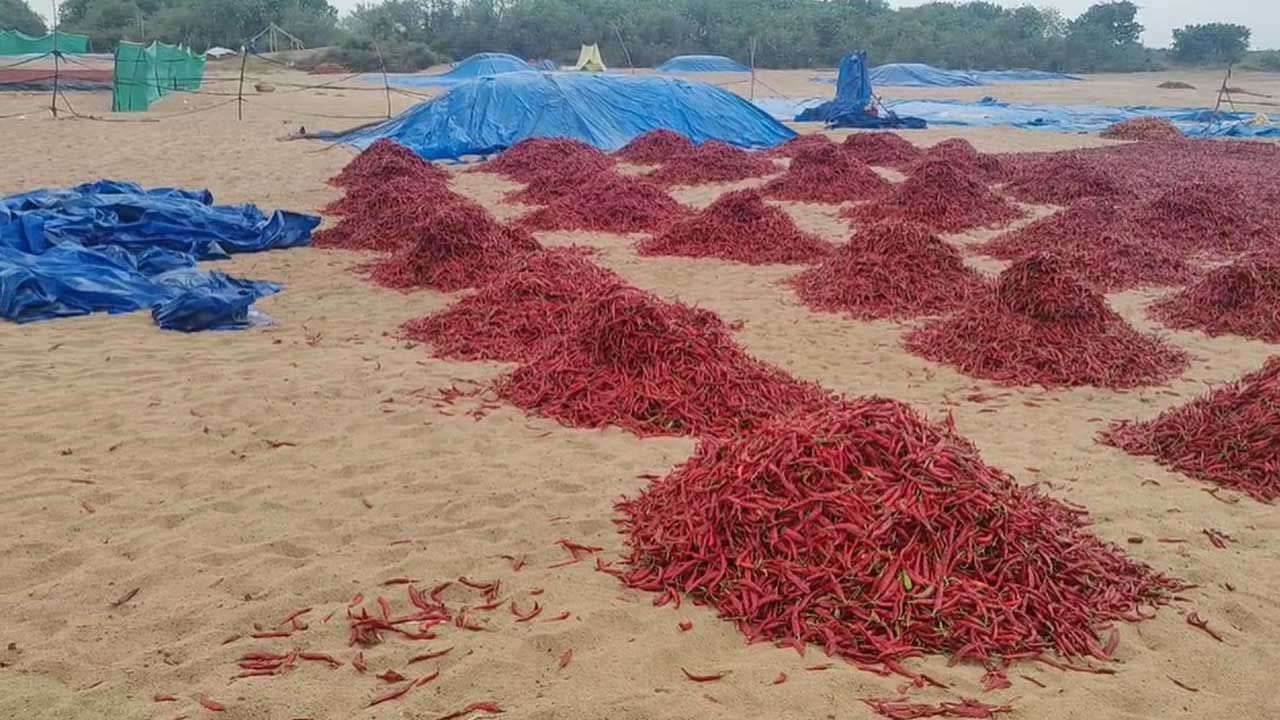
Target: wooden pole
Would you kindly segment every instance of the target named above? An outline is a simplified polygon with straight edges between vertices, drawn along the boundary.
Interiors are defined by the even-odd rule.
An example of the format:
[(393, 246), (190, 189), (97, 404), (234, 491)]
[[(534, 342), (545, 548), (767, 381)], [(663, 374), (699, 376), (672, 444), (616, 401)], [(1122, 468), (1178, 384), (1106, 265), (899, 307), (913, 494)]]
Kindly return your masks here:
[(52, 52), (54, 60), (55, 71), (53, 81), (53, 93), (51, 99), (51, 111), (54, 118), (58, 117), (57, 101), (59, 89), (60, 63), (60, 54), (58, 42), (59, 32), (58, 10), (56, 0), (53, 2), (53, 22), (54, 26), (53, 37), (53, 48)]
[(241, 47), (242, 62), (240, 68), (239, 84), (237, 102), (238, 120), (243, 121), (243, 93), (245, 70), (247, 59), (247, 49), (243, 44)]
[(756, 82), (755, 62), (756, 46), (756, 39), (753, 35), (750, 40), (750, 67), (751, 71), (750, 100), (754, 101), (755, 88)]
[(392, 117), (392, 108), (390, 91), (387, 71), (384, 58), (381, 52), (379, 43), (374, 41), (375, 50), (377, 53), (380, 64), (386, 97), (386, 110), (388, 119)]
[(628, 50), (623, 40), (617, 25), (613, 23), (612, 28), (619, 43), (623, 51), (629, 68), (632, 74), (635, 74), (635, 68)]

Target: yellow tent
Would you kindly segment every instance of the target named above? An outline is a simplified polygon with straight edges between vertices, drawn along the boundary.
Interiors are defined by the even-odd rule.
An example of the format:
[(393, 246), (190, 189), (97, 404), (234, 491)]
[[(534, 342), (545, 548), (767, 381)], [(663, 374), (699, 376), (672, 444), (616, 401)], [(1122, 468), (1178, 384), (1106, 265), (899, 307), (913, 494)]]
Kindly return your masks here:
[(607, 69), (603, 61), (599, 48), (597, 44), (590, 45), (582, 45), (579, 57), (574, 67), (574, 70), (594, 72), (600, 72)]

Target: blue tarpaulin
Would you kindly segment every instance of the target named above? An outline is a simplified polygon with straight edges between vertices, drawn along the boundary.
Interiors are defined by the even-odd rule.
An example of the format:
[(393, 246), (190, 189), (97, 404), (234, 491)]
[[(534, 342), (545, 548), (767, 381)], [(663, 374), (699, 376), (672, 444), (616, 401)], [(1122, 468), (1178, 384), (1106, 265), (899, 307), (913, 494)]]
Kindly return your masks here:
[(312, 229), (319, 224), (319, 218), (280, 211), (267, 218), (252, 205), (215, 206), (210, 192), (161, 188), (147, 191), (131, 183), (101, 181), (63, 190), (40, 190), (0, 199), (0, 317), (20, 323), (99, 312), (122, 313), (150, 308), (162, 328), (188, 331), (241, 328), (249, 324), (252, 301), (280, 290), (276, 284), (239, 280), (220, 273), (196, 271), (197, 260), (225, 259), (231, 254), (308, 245)]
[(924, 118), (929, 124), (967, 127), (1010, 126), (1028, 129), (1041, 129), (1067, 133), (1097, 133), (1118, 122), (1141, 117), (1155, 117), (1168, 120), (1190, 137), (1280, 137), (1280, 127), (1273, 124), (1251, 125), (1252, 115), (1245, 113), (1213, 113), (1207, 110), (1184, 109), (1138, 106), (1128, 107), (1080, 106), (1047, 106), (1005, 103), (988, 98), (978, 102), (931, 100), (897, 100), (884, 103), (891, 110)]
[[(395, 74), (388, 77), (389, 83), (394, 86), (407, 88), (455, 85), (484, 76), (533, 70), (533, 66), (516, 56), (503, 53), (477, 53), (455, 64), (447, 73), (432, 75), (410, 74)], [(381, 74), (361, 77), (381, 81)]]
[(698, 144), (714, 139), (744, 148), (769, 148), (793, 138), (795, 133), (737, 94), (708, 84), (667, 77), (569, 73), (525, 72), (486, 77), (455, 87), (445, 95), (416, 105), (395, 118), (330, 138), (362, 149), (383, 138), (391, 139), (429, 160), (458, 158), (495, 153), (533, 137), (577, 139), (606, 151), (618, 150), (639, 135), (658, 129), (673, 130)]
[(869, 110), (872, 93), (872, 86), (868, 76), (865, 51), (848, 55), (842, 60), (838, 74), (836, 99), (811, 107), (806, 107), (795, 116), (796, 121), (815, 121), (824, 122), (833, 127), (862, 128), (905, 128), (920, 129), (925, 127), (925, 122), (918, 118), (904, 117), (890, 111), (883, 115)]
[(660, 73), (711, 73), (734, 72), (751, 72), (749, 68), (725, 56), (713, 55), (682, 55), (671, 58), (657, 67), (656, 71)]
[(871, 82), (877, 86), (922, 87), (971, 87), (1002, 83), (1070, 81), (1080, 78), (1058, 73), (1028, 70), (970, 71), (942, 69), (919, 63), (894, 63), (873, 67), (870, 71)]

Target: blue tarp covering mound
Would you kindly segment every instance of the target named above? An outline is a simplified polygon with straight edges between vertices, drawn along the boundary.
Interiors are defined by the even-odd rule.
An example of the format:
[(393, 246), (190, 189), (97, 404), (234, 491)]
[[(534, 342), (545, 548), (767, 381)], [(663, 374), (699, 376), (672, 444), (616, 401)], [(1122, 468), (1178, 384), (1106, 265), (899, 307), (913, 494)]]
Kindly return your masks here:
[[(485, 76), (533, 70), (533, 66), (516, 56), (503, 53), (477, 53), (455, 64), (449, 72), (436, 75), (396, 75), (389, 78), (392, 85), (403, 87), (422, 87), (455, 85)], [(376, 78), (381, 82), (381, 75)]]
[(231, 254), (307, 245), (320, 218), (281, 211), (267, 217), (252, 205), (215, 206), (209, 192), (168, 189), (145, 190), (131, 183), (100, 181), (65, 190), (40, 190), (0, 199), (0, 317), (20, 323), (101, 312), (119, 313), (150, 309), (161, 328), (189, 331), (241, 328), (249, 324), (252, 301), (280, 290), (276, 284), (239, 280), (220, 273), (196, 271), (197, 260), (225, 259)]
[(1118, 122), (1143, 117), (1156, 117), (1168, 120), (1190, 137), (1280, 138), (1280, 125), (1249, 125), (1253, 116), (1246, 113), (1213, 112), (1204, 110), (1151, 107), (1045, 106), (1005, 103), (987, 98), (978, 102), (927, 100), (901, 100), (885, 102), (886, 107), (896, 112), (922, 117), (932, 125), (980, 127), (985, 126), (1010, 126), (1028, 129), (1039, 129), (1068, 133), (1097, 133)]
[(725, 56), (711, 55), (682, 55), (671, 58), (657, 67), (656, 71), (660, 73), (707, 73), (730, 72), (751, 72), (749, 68)]
[(1081, 79), (1073, 76), (1049, 72), (1025, 70), (969, 71), (940, 69), (922, 63), (892, 63), (870, 68), (870, 82), (878, 86), (921, 87), (972, 87), (998, 83), (1068, 81)]
[(672, 130), (699, 144), (713, 139), (744, 148), (769, 148), (793, 138), (795, 133), (740, 96), (712, 85), (668, 77), (563, 73), (525, 72), (486, 77), (458, 86), (441, 97), (426, 101), (387, 121), (334, 136), (334, 140), (363, 149), (383, 137), (405, 146), (427, 160), (455, 159), (470, 155), (488, 155), (533, 137), (577, 139), (607, 152), (619, 149), (639, 135), (658, 129)]

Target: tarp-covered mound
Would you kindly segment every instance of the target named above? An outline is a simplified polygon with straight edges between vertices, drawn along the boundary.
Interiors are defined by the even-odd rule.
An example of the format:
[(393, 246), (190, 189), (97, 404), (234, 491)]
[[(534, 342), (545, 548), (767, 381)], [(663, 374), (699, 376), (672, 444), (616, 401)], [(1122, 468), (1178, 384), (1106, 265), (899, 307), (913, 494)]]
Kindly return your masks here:
[(971, 87), (1002, 83), (1067, 81), (1081, 78), (1058, 73), (1026, 70), (976, 71), (947, 70), (920, 63), (891, 63), (871, 68), (870, 79), (875, 85), (909, 87)]
[(267, 218), (254, 205), (215, 206), (210, 192), (161, 189), (147, 191), (134, 184), (102, 181), (63, 190), (38, 190), (0, 200), (0, 316), (19, 323), (100, 312), (121, 313), (150, 308), (162, 328), (189, 331), (247, 327), (252, 301), (280, 290), (275, 284), (236, 280), (220, 273), (197, 272), (196, 261), (224, 259), (233, 254), (306, 245), (319, 218), (280, 211)]
[(399, 75), (391, 78), (393, 85), (405, 87), (421, 87), (454, 85), (473, 80), (479, 77), (534, 70), (534, 66), (518, 57), (504, 53), (477, 53), (453, 65), (448, 72), (437, 75)]
[(533, 137), (577, 139), (605, 151), (616, 151), (644, 133), (661, 128), (677, 132), (699, 145), (712, 139), (746, 148), (769, 148), (793, 138), (795, 133), (740, 96), (718, 87), (675, 78), (567, 73), (522, 72), (486, 77), (457, 86), (442, 97), (424, 102), (385, 122), (336, 136), (334, 140), (363, 148), (382, 138), (392, 139), (428, 159), (451, 159), (497, 152)]
[(729, 72), (751, 72), (749, 68), (725, 56), (713, 55), (682, 55), (671, 58), (657, 67), (656, 71), (660, 73), (706, 73)]

